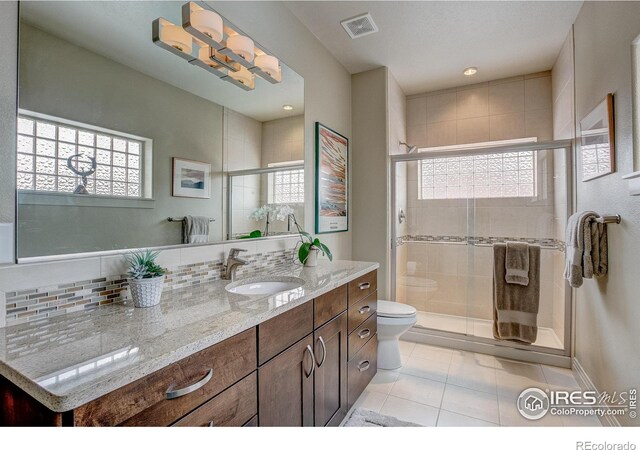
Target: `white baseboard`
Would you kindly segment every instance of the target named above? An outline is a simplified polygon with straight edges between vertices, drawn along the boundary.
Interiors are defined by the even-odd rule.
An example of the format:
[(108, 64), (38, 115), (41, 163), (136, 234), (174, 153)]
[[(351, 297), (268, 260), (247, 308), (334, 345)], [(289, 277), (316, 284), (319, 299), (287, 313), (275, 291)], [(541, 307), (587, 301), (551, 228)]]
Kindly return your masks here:
[[(572, 361), (572, 370), (578, 383), (583, 390), (594, 391), (600, 394), (600, 392), (590, 378), (575, 356)], [(620, 427), (621, 425), (615, 416), (611, 415), (598, 416), (598, 417), (602, 425), (609, 427)]]

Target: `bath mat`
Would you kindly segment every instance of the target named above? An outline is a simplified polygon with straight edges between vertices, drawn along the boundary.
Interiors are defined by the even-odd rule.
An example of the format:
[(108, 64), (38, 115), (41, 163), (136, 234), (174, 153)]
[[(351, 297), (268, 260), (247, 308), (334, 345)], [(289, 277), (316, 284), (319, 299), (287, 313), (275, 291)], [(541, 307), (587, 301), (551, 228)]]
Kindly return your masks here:
[(394, 417), (384, 415), (362, 408), (357, 408), (352, 413), (348, 419), (343, 424), (344, 427), (420, 427), (421, 425), (409, 422), (402, 421)]

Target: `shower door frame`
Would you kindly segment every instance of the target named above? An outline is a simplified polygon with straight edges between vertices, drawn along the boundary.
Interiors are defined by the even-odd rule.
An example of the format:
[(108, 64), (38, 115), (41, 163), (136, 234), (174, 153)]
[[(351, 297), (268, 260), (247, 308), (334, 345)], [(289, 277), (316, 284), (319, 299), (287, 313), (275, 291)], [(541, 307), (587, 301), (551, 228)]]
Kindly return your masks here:
[[(414, 326), (407, 335), (423, 342), (456, 347), (466, 350), (495, 354), (501, 356), (569, 367), (572, 349), (573, 323), (572, 317), (573, 291), (565, 279), (565, 304), (563, 349), (557, 349), (535, 345), (520, 344), (513, 341), (504, 341), (467, 334)], [(390, 155), (390, 170), (391, 220), (390, 285), (391, 291), (395, 299), (397, 283), (397, 257), (398, 219), (396, 163), (418, 161), (430, 158), (472, 155), (491, 153), (501, 153), (527, 151), (539, 152), (543, 150), (564, 151), (566, 156), (567, 217), (567, 221), (574, 208), (573, 140), (558, 140), (541, 142), (485, 147), (481, 145), (462, 150), (458, 149), (430, 151), (419, 151), (414, 153)]]

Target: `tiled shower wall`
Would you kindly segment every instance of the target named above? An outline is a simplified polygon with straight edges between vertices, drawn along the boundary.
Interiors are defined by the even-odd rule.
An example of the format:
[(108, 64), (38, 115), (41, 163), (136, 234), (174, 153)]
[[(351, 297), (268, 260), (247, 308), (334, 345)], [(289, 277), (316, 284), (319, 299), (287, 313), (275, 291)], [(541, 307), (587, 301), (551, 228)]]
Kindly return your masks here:
[[(93, 308), (126, 300), (128, 295), (126, 276), (126, 264), (122, 255), (73, 260), (69, 261), (9, 266), (0, 269), (0, 310), (2, 314), (0, 325), (7, 326)], [(220, 279), (224, 269), (225, 258), (231, 248), (240, 248), (248, 250), (242, 257), (250, 263), (238, 269), (238, 276), (247, 275), (266, 268), (282, 267), (292, 262), (297, 238), (284, 238), (274, 240), (245, 242), (181, 248), (166, 250), (160, 254), (158, 262), (168, 270), (165, 282), (165, 290), (178, 289)]]

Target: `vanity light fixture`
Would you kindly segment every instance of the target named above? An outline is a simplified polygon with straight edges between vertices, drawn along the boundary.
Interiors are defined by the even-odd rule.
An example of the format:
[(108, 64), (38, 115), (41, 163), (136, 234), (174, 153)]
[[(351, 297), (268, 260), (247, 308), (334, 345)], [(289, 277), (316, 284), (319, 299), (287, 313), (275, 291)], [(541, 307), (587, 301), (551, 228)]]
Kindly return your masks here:
[(241, 57), (246, 61), (251, 63), (254, 59), (255, 55), (254, 44), (253, 40), (248, 37), (239, 34), (235, 34), (228, 37), (226, 42), (227, 48), (237, 55)]
[(475, 75), (478, 71), (477, 67), (468, 67), (463, 70), (463, 74), (466, 76), (471, 76)]
[(291, 111), (295, 108), (292, 105), (286, 104), (282, 106), (283, 110), (287, 111)]

